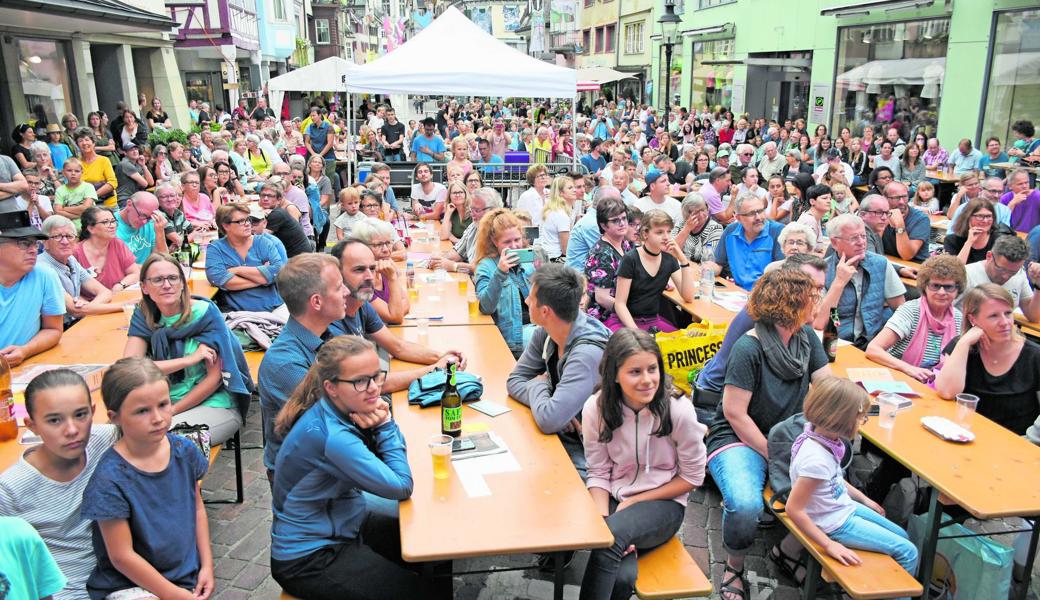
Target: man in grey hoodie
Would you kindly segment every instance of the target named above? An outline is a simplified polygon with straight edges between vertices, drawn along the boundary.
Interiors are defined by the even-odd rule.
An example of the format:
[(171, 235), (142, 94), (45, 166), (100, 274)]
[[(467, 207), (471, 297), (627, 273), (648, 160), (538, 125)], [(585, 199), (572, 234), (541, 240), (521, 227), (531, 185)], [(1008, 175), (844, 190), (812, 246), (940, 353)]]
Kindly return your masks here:
[(532, 286), (526, 302), (529, 308), (531, 322), (538, 326), (507, 381), (507, 390), (513, 398), (531, 408), (535, 421), (542, 432), (557, 434), (583, 480), (586, 476), (586, 464), (581, 438), (580, 414), (597, 381), (603, 350), (611, 333), (602, 323), (581, 311), (579, 305), (585, 286), (584, 278), (576, 270), (561, 264), (550, 263), (540, 267), (532, 277)]

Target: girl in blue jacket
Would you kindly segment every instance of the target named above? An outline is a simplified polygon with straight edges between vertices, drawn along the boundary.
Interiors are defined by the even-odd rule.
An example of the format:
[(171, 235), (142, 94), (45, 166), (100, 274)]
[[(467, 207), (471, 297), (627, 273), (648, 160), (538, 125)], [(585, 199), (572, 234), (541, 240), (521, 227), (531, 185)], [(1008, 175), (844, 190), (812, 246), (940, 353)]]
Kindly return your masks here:
[(504, 208), (489, 211), (481, 220), (476, 236), (475, 258), (476, 270), (474, 279), (481, 313), (492, 315), (503, 337), (515, 357), (519, 357), (534, 330), (525, 301), (530, 291), (530, 279), (534, 271), (533, 263), (521, 263), (519, 256), (510, 251), (523, 248), (524, 239), (521, 223), (509, 210)]
[(307, 375), (277, 416), (275, 429), (284, 440), (277, 456), (273, 486), (273, 513), (271, 559), (272, 576), (289, 594), (310, 600), (325, 600), (428, 597), (418, 574), (409, 569), (401, 558), (398, 520), (367, 511), (363, 491), (392, 500), (406, 500), (411, 494), (413, 485), (403, 437), (380, 394), (386, 376), (372, 343), (356, 336), (340, 336), (324, 343)]

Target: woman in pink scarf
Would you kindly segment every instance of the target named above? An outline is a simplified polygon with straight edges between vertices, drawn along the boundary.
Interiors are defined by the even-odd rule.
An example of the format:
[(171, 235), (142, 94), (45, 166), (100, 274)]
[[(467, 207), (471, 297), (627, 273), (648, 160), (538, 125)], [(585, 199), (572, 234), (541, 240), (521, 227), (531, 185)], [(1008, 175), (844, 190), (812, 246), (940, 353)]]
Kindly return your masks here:
[(917, 282), (922, 294), (920, 298), (909, 301), (899, 307), (883, 328), (869, 344), (866, 353), (868, 358), (880, 364), (900, 371), (926, 384), (933, 380), (941, 364), (942, 349), (961, 332), (962, 313), (952, 304), (967, 284), (964, 265), (954, 256), (942, 255), (931, 257), (923, 263), (919, 270)]

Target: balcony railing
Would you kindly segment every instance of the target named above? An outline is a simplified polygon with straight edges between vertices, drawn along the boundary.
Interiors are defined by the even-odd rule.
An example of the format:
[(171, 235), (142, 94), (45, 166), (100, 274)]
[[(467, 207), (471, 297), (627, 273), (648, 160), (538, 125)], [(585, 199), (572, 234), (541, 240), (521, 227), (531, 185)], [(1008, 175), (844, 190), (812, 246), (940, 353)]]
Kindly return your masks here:
[(228, 5), (228, 11), (232, 36), (240, 37), (251, 40), (258, 40), (259, 36), (257, 18), (255, 11), (255, 5), (248, 3), (243, 0), (226, 0)]
[(580, 31), (567, 31), (563, 32), (550, 32), (550, 50), (555, 53), (564, 54), (576, 54), (582, 52), (582, 35)]

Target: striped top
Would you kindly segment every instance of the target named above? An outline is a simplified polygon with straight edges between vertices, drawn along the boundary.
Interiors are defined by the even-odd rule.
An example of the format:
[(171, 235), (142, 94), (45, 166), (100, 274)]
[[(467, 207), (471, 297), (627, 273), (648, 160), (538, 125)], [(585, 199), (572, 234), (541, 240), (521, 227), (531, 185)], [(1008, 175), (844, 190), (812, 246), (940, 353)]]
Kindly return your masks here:
[(0, 515), (20, 517), (30, 523), (42, 537), (53, 557), (68, 580), (65, 589), (53, 595), (56, 600), (85, 600), (89, 597), (86, 591), (86, 582), (96, 563), (92, 545), (92, 521), (81, 518), (80, 509), (83, 493), (102, 455), (117, 441), (117, 430), (114, 425), (94, 424), (86, 450), (87, 463), (82, 472), (69, 482), (59, 482), (49, 479), (27, 462), (24, 456), (0, 476)]

